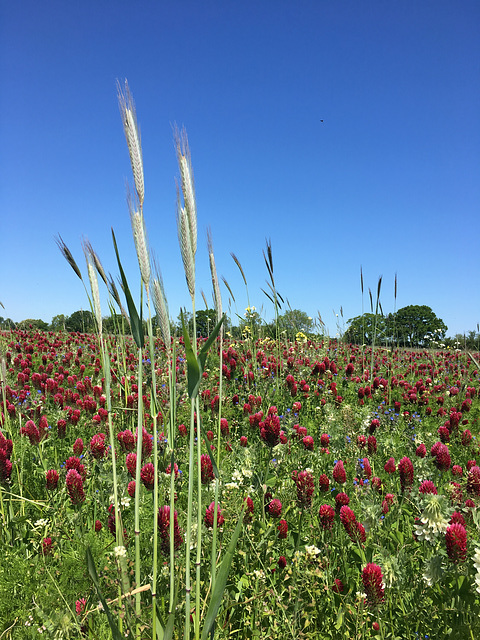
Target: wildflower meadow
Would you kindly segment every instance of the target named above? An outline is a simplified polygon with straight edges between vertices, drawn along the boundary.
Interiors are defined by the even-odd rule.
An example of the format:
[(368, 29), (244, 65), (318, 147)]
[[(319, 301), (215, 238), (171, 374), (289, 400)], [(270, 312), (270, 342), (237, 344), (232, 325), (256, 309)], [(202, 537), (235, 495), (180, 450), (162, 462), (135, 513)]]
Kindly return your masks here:
[[(207, 337), (197, 337), (195, 259), (197, 247), (197, 217), (192, 165), (185, 132), (174, 132), (180, 173), (177, 209), (178, 236), (193, 320), (192, 332), (185, 318), (182, 332), (173, 331), (160, 272), (151, 258), (144, 216), (143, 162), (134, 103), (126, 85), (119, 87), (119, 101), (134, 180), (128, 201), (143, 291), (141, 300), (134, 300), (117, 250), (121, 294), (88, 241), (83, 247), (87, 266), (83, 270), (59, 235), (57, 243), (73, 276), (83, 281), (98, 330), (90, 334), (12, 329), (0, 332), (1, 381), (0, 434), (0, 500), (2, 561), (0, 565), (0, 638), (148, 638), (219, 638), (470, 639), (480, 637), (480, 354), (476, 351), (388, 348), (333, 340), (322, 334), (262, 335), (249, 302), (242, 336), (234, 339), (226, 329), (211, 232), (208, 244), (216, 317)], [(269, 288), (267, 294), (277, 319), (283, 300), (276, 287), (272, 245), (267, 243), (264, 255)], [(99, 286), (106, 286), (118, 330), (115, 334), (104, 332)], [(247, 288), (241, 263), (234, 257)]]

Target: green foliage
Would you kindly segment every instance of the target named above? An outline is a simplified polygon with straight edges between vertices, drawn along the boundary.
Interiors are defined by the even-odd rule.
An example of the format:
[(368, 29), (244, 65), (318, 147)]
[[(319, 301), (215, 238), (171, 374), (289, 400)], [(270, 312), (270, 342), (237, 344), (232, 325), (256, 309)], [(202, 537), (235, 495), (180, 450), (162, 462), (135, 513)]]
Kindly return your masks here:
[(62, 314), (60, 314), (53, 317), (51, 322), (50, 325), (50, 330), (55, 331), (65, 331), (66, 329), (66, 322), (68, 318), (69, 317)]
[(382, 316), (371, 313), (365, 313), (347, 321), (348, 327), (344, 335), (344, 341), (355, 344), (364, 344), (371, 345), (375, 334), (375, 324), (376, 326), (376, 342), (381, 343), (387, 339), (386, 332), (386, 328), (387, 324), (385, 318)]
[(397, 336), (397, 342), (399, 344), (411, 347), (429, 347), (432, 341), (443, 340), (448, 329), (442, 320), (437, 317), (430, 307), (423, 305), (410, 305), (399, 310), (389, 318), (389, 325), (393, 337)]
[[(294, 340), (297, 333), (301, 332), (307, 335), (313, 331), (314, 325), (313, 319), (305, 312), (297, 309), (290, 309), (279, 315), (277, 321), (279, 334), (288, 339)], [(275, 330), (276, 332), (275, 322), (272, 322), (267, 325), (266, 330), (267, 334), (271, 337), (275, 337)]]
[(356, 344), (372, 344), (374, 334), (376, 342), (380, 344), (405, 346), (410, 347), (424, 347), (437, 346), (444, 340), (447, 328), (443, 321), (437, 317), (430, 307), (426, 306), (410, 305), (399, 310), (394, 314), (385, 316), (368, 312), (347, 321), (348, 327), (344, 337), (345, 341)]
[(18, 323), (18, 328), (25, 330), (37, 330), (44, 331), (48, 330), (49, 326), (46, 322), (40, 319), (25, 319)]
[(15, 323), (9, 318), (4, 318), (0, 315), (0, 329), (5, 330), (15, 329)]
[(91, 333), (95, 331), (95, 320), (92, 312), (85, 310), (77, 310), (65, 319), (65, 328), (68, 332)]
[(205, 310), (197, 310), (195, 316), (196, 314), (196, 323), (197, 337), (207, 338), (210, 334), (215, 326), (217, 322), (217, 315), (215, 309), (209, 309)]

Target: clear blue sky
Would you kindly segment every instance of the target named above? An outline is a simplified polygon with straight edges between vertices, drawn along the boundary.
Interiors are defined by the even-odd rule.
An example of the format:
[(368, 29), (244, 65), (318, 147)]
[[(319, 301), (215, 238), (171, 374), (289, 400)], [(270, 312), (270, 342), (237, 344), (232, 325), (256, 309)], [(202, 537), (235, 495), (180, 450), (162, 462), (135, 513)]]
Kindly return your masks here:
[[(50, 318), (89, 307), (83, 287), (56, 247), (54, 236), (60, 233), (83, 270), (82, 235), (91, 240), (107, 271), (118, 274), (109, 229), (114, 228), (132, 290), (139, 292), (139, 277), (125, 194), (125, 179), (132, 179), (117, 101), (115, 80), (127, 78), (135, 100), (142, 136), (145, 173), (145, 217), (149, 238), (162, 272), (171, 316), (190, 303), (178, 246), (175, 216), (175, 179), (177, 172), (172, 133), (172, 124), (185, 125), (191, 146), (198, 205), (197, 308), (204, 308), (200, 288), (212, 299), (206, 244), (206, 227), (212, 228), (218, 273), (226, 278), (235, 294), (239, 314), (247, 305), (245, 287), (229, 252), (239, 257), (247, 277), (251, 302), (270, 320), (273, 307), (261, 291), (267, 276), (262, 254), (266, 238), (271, 238), (277, 288), (292, 306), (315, 316), (319, 310), (333, 336), (336, 332), (335, 314), (343, 308), (344, 320), (361, 314), (360, 265), (364, 275), (366, 312), (369, 286), (375, 293), (378, 277), (383, 274), (382, 305), (385, 312), (394, 311), (394, 273), (398, 273), (397, 309), (410, 304), (428, 305), (449, 327), (448, 335), (475, 329), (480, 319), (480, 3), (476, 0), (412, 0), (384, 1), (264, 0), (260, 2), (224, 0), (111, 0), (74, 2), (25, 0), (0, 4), (0, 216), (0, 315), (19, 321), (26, 318)], [(228, 308), (228, 291), (222, 288), (224, 307)]]

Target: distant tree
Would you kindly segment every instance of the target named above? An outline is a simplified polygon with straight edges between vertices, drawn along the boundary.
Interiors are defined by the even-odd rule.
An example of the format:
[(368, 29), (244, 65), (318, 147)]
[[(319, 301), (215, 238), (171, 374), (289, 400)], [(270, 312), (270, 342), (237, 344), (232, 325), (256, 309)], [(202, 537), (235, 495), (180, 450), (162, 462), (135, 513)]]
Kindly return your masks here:
[(217, 323), (217, 315), (215, 309), (209, 309), (205, 310), (200, 310), (196, 311), (196, 326), (197, 336), (208, 337), (213, 329)]
[(286, 331), (287, 337), (294, 340), (296, 333), (301, 332), (307, 334), (312, 332), (314, 325), (312, 318), (305, 312), (297, 309), (290, 309), (278, 316), (278, 325), (280, 331)]
[(51, 322), (50, 325), (50, 329), (53, 331), (65, 331), (65, 326), (68, 316), (62, 315), (64, 314), (60, 314), (53, 317)]
[(375, 316), (373, 313), (364, 313), (364, 314), (348, 320), (347, 327), (343, 340), (350, 343), (372, 345), (374, 334), (376, 344), (380, 344), (388, 340), (389, 337), (386, 332), (387, 324), (385, 317), (380, 315)]
[(114, 315), (107, 316), (102, 319), (103, 331), (104, 333), (113, 334), (117, 334), (128, 333), (130, 329), (128, 324), (125, 319), (121, 314), (112, 314)]
[(18, 327), (23, 330), (34, 330), (47, 331), (50, 325), (41, 319), (25, 319), (18, 323)]
[(78, 310), (71, 314), (67, 319), (65, 325), (65, 329), (70, 332), (91, 333), (95, 331), (95, 323), (93, 315), (90, 311)]
[[(189, 335), (191, 335), (193, 331), (193, 315), (190, 311), (183, 310), (183, 315), (184, 321), (188, 329)], [(176, 323), (176, 331), (178, 335), (182, 335), (182, 323), (181, 314), (179, 313)]]
[(477, 351), (480, 349), (480, 333), (472, 330), (465, 334), (457, 334), (453, 337), (448, 337), (443, 341), (445, 345), (451, 348), (458, 349), (474, 350)]
[(9, 330), (14, 329), (16, 325), (15, 324), (10, 318), (6, 318), (6, 319), (0, 316), (0, 329), (5, 330)]
[(395, 341), (401, 346), (403, 345), (411, 347), (428, 347), (434, 342), (443, 341), (448, 328), (442, 320), (438, 318), (431, 308), (425, 305), (410, 305), (400, 309), (389, 317), (389, 328)]

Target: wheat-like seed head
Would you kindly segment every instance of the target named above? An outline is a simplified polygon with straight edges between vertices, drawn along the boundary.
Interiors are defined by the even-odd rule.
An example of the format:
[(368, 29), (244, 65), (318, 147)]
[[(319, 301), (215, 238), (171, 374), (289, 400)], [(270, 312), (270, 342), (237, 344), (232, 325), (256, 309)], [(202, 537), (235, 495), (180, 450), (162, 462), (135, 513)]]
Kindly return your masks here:
[(92, 259), (96, 269), (106, 286), (108, 287), (108, 281), (102, 264), (90, 241), (86, 239), (85, 243), (85, 247)]
[(56, 243), (64, 257), (70, 265), (78, 277), (83, 281), (82, 277), (81, 272), (70, 251), (60, 235), (55, 238)]
[(181, 183), (181, 188), (188, 221), (188, 225), (191, 237), (191, 244), (194, 257), (195, 257), (197, 248), (197, 215), (193, 171), (191, 163), (191, 156), (186, 132), (184, 128), (180, 134), (175, 126), (174, 133), (174, 137), (180, 173)]
[(144, 222), (143, 215), (137, 211), (135, 212), (131, 212), (131, 220), (134, 239), (141, 275), (146, 288), (148, 289), (150, 280), (151, 272), (149, 254)]
[(234, 303), (236, 303), (235, 297), (233, 293), (229, 284), (224, 276), (222, 276), (222, 280), (224, 283), (231, 296)]
[(88, 275), (92, 294), (93, 309), (95, 314), (99, 333), (102, 334), (102, 316), (101, 311), (99, 290), (97, 274), (93, 257), (88, 249), (86, 244), (84, 242), (83, 248), (87, 264)]
[(232, 252), (231, 251), (231, 256), (238, 268), (239, 269), (245, 284), (245, 286), (247, 286), (247, 282), (243, 269), (239, 260), (236, 255)]
[(152, 282), (152, 296), (164, 343), (166, 348), (169, 349), (171, 344), (171, 339), (170, 324), (167, 305), (164, 291), (163, 282), (159, 273), (155, 277)]
[(212, 237), (210, 228), (207, 231), (207, 243), (209, 256), (209, 260), (211, 273), (214, 297), (215, 305), (217, 316), (217, 322), (219, 322), (222, 316), (223, 311), (222, 306), (222, 302), (221, 295), (217, 273), (215, 262)]
[(195, 294), (195, 260), (191, 242), (191, 236), (187, 214), (185, 208), (181, 206), (180, 195), (177, 187), (177, 229), (181, 253), (185, 273), (188, 287), (191, 298), (194, 300)]
[(126, 80), (124, 92), (117, 80), (117, 89), (119, 106), (132, 168), (137, 196), (141, 210), (143, 209), (144, 195), (144, 181), (143, 162), (140, 135), (136, 115), (135, 105)]

